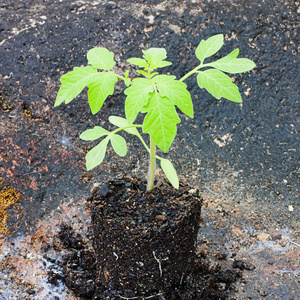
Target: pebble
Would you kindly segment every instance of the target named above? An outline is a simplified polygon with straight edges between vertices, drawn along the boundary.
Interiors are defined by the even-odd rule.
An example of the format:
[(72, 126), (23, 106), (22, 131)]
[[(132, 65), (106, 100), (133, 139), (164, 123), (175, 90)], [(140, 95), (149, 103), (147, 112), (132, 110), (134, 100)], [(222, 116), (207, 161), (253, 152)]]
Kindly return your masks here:
[(255, 266), (254, 265), (243, 260), (235, 260), (233, 263), (233, 268), (239, 268), (241, 270), (245, 270), (243, 269), (250, 270), (254, 270), (255, 268)]
[(161, 221), (166, 221), (167, 219), (167, 217), (163, 215), (157, 215), (156, 214), (155, 219)]
[(237, 236), (242, 236), (243, 235), (243, 231), (239, 228), (233, 228), (232, 232)]
[(277, 230), (274, 228), (270, 228), (269, 231), (270, 237), (271, 235), (272, 240), (280, 240), (282, 237), (281, 233)]
[(198, 190), (196, 189), (190, 189), (188, 192), (191, 194), (196, 194)]
[(263, 232), (259, 232), (261, 233), (258, 233), (257, 238), (259, 241), (266, 241), (270, 236), (270, 235)]
[(110, 190), (108, 185), (107, 184), (103, 184), (105, 185), (102, 185), (98, 192), (100, 196), (105, 197), (106, 197), (106, 196)]

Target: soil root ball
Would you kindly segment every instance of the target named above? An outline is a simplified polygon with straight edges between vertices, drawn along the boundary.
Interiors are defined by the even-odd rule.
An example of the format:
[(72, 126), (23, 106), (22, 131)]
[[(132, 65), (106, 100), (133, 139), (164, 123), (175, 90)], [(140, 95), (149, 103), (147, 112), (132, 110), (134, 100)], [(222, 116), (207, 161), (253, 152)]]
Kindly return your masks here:
[(101, 283), (107, 288), (115, 291), (123, 297), (145, 296), (157, 294), (162, 290), (173, 289), (183, 284), (194, 263), (196, 242), (199, 226), (202, 200), (197, 191), (191, 189), (187, 186), (183, 186), (176, 190), (167, 183), (164, 183), (150, 191), (146, 191), (145, 184), (138, 178), (126, 178), (110, 180), (94, 191), (91, 198), (92, 224), (94, 232), (94, 238), (93, 243), (98, 263), (100, 267), (99, 271)]

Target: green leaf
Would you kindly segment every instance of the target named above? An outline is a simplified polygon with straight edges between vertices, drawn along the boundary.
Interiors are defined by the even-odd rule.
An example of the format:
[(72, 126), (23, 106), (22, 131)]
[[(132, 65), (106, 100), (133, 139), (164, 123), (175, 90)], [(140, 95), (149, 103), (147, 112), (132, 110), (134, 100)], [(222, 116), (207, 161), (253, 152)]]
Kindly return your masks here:
[(129, 123), (133, 123), (137, 116), (137, 115), (141, 110), (147, 103), (149, 98), (149, 93), (153, 92), (153, 88), (152, 84), (149, 80), (142, 78), (137, 78), (133, 80), (133, 84), (124, 91), (125, 95), (127, 95), (125, 102), (125, 111), (126, 117), (129, 122)]
[(137, 70), (137, 72), (141, 74), (147, 78), (148, 79), (149, 79), (158, 74), (158, 72), (154, 72), (150, 74), (149, 74), (146, 72), (142, 70)]
[(199, 73), (197, 77), (197, 81), (200, 88), (204, 88), (211, 94), (218, 99), (222, 97), (235, 102), (241, 103), (242, 99), (237, 86), (233, 84), (231, 78), (222, 72), (218, 70), (214, 69), (210, 69)]
[(158, 68), (162, 68), (170, 65), (173, 63), (166, 61), (163, 60), (167, 58), (167, 53), (165, 49), (163, 48), (149, 48), (149, 49), (145, 51), (143, 49), (143, 56), (147, 61), (150, 66), (151, 66), (151, 70)]
[(161, 159), (160, 164), (161, 162), (161, 167), (166, 176), (174, 188), (175, 187), (177, 190), (179, 187), (179, 182), (178, 178), (177, 173), (173, 165), (170, 160), (166, 159)]
[(148, 73), (142, 70), (138, 70), (136, 71), (146, 77), (148, 76)]
[(88, 171), (92, 169), (101, 164), (104, 159), (106, 152), (107, 146), (110, 139), (109, 136), (104, 139), (96, 146), (89, 151), (86, 156), (86, 167)]
[(153, 65), (167, 58), (167, 53), (165, 49), (163, 48), (158, 48), (152, 47), (154, 48), (149, 48), (147, 51), (143, 50), (143, 56), (147, 61), (150, 65)]
[(127, 154), (127, 145), (125, 139), (121, 136), (117, 134), (112, 134), (110, 137), (110, 139), (112, 146), (114, 150), (118, 155), (123, 157), (124, 156)]
[(256, 67), (255, 63), (252, 61), (248, 59), (244, 58), (237, 58), (237, 57), (239, 53), (239, 49), (236, 49), (226, 56), (214, 62), (209, 64), (209, 65), (214, 67), (222, 71), (234, 74), (249, 71)]
[(131, 58), (126, 61), (129, 62), (129, 63), (132, 64), (139, 66), (141, 68), (147, 68), (148, 66), (147, 61), (145, 59), (137, 58)]
[(124, 82), (127, 87), (130, 86), (131, 82), (131, 80), (132, 79), (128, 78), (129, 74), (129, 70), (128, 69), (125, 73), (124, 78), (125, 76), (125, 78)]
[(174, 105), (170, 99), (162, 96), (158, 93), (151, 93), (147, 106), (143, 108), (143, 111), (147, 112), (143, 124), (143, 133), (149, 133), (151, 137), (154, 141), (157, 146), (164, 152), (168, 151), (176, 135), (177, 129), (177, 124), (181, 122), (178, 116)]
[(62, 84), (58, 92), (54, 106), (56, 107), (65, 101), (66, 104), (70, 103), (89, 83), (93, 79), (96, 74), (97, 76), (97, 70), (89, 66), (80, 68), (76, 67), (70, 72), (62, 76), (60, 80)]
[(101, 137), (109, 134), (109, 131), (108, 131), (103, 128), (99, 126), (96, 126), (92, 129), (88, 129), (83, 132), (80, 136), (81, 139), (84, 140), (95, 140), (100, 138)]
[(129, 87), (131, 83), (131, 79), (130, 78), (126, 78), (124, 81), (125, 85), (128, 87)]
[(157, 84), (157, 88), (161, 95), (161, 96), (169, 98), (173, 103), (175, 105), (184, 113), (193, 119), (194, 114), (193, 109), (193, 105), (191, 97), (189, 92), (186, 88), (186, 84), (177, 80), (175, 76), (161, 75), (157, 75), (152, 80)]
[(172, 65), (172, 63), (168, 61), (161, 61), (156, 64), (156, 68), (161, 68)]
[(90, 50), (87, 54), (88, 63), (92, 65), (95, 68), (99, 69), (103, 69), (109, 71), (116, 63), (114, 60), (114, 53), (109, 51), (105, 48), (99, 47)]
[(218, 52), (223, 45), (224, 43), (224, 38), (222, 34), (218, 34), (211, 37), (206, 40), (202, 40), (198, 46), (195, 53), (198, 59), (203, 63), (204, 59), (213, 55)]
[[(127, 119), (121, 117), (115, 116), (110, 116), (109, 118), (109, 122), (114, 125), (120, 128), (122, 128), (127, 127), (133, 125), (129, 123)], [(134, 127), (130, 128), (123, 129), (123, 130), (133, 135), (139, 135), (139, 134), (138, 130)]]
[(150, 79), (154, 76), (160, 73), (156, 72), (152, 72), (150, 76), (151, 77), (147, 79)]
[(93, 114), (96, 114), (101, 108), (104, 102), (108, 96), (113, 94), (114, 92), (114, 85), (118, 80), (118, 79), (114, 73), (115, 72), (98, 72), (97, 74), (88, 85), (89, 89), (88, 93), (88, 97), (89, 105)]

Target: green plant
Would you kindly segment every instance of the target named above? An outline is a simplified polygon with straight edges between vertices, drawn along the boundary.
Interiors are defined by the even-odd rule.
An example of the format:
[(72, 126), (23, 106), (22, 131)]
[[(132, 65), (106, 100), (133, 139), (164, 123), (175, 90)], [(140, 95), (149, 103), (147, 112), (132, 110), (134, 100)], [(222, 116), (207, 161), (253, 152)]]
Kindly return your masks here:
[[(170, 160), (161, 157), (156, 154), (156, 146), (166, 153), (169, 149), (177, 133), (177, 125), (180, 121), (175, 106), (192, 119), (194, 115), (192, 99), (186, 85), (183, 81), (193, 74), (197, 74), (197, 82), (200, 88), (204, 88), (211, 94), (218, 99), (222, 97), (235, 102), (240, 103), (242, 99), (237, 86), (232, 83), (232, 79), (223, 72), (234, 74), (251, 70), (256, 66), (251, 60), (243, 58), (237, 58), (240, 50), (236, 49), (226, 56), (214, 62), (204, 63), (205, 59), (217, 53), (224, 44), (224, 38), (222, 34), (218, 34), (200, 42), (195, 53), (200, 62), (200, 64), (178, 80), (173, 75), (158, 75), (157, 69), (173, 64), (165, 60), (167, 56), (165, 48), (151, 48), (143, 52), (143, 58), (129, 58), (128, 62), (139, 67), (137, 71), (143, 76), (131, 80), (128, 69), (123, 76), (116, 74), (112, 69), (115, 65), (114, 54), (105, 48), (93, 48), (87, 54), (88, 66), (80, 68), (76, 67), (70, 72), (61, 77), (62, 84), (57, 95), (55, 107), (64, 102), (69, 104), (87, 85), (88, 89), (88, 101), (92, 113), (96, 114), (101, 108), (108, 96), (114, 94), (114, 86), (118, 79), (122, 79), (127, 87), (124, 92), (126, 96), (125, 103), (125, 118), (114, 116), (109, 116), (109, 122), (116, 126), (116, 129), (110, 132), (99, 126), (84, 131), (79, 137), (84, 140), (94, 140), (102, 138), (101, 142), (86, 154), (86, 164), (87, 170), (91, 170), (103, 162), (109, 141), (116, 153), (121, 156), (125, 156), (127, 152), (127, 145), (125, 139), (117, 133), (121, 131), (137, 136), (150, 155), (148, 181), (147, 190), (153, 189), (156, 164), (156, 159), (160, 160), (161, 167), (166, 176), (175, 188), (180, 187), (176, 171)], [(146, 114), (142, 124), (133, 124), (140, 112)], [(141, 128), (143, 133), (150, 135), (150, 146), (148, 146), (137, 128)]]

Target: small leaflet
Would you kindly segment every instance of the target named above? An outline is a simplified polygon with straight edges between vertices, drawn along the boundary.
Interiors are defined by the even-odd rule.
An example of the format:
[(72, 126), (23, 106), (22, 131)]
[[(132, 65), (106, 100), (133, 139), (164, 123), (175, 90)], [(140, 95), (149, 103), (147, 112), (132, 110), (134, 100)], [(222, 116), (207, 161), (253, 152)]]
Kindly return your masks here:
[(151, 137), (155, 143), (162, 151), (166, 153), (169, 149), (176, 135), (177, 129), (177, 124), (181, 122), (178, 116), (174, 105), (170, 99), (166, 97), (162, 97), (159, 93), (152, 93), (149, 100), (148, 105), (142, 110), (148, 114), (144, 117), (143, 128), (143, 133), (149, 133)]
[(138, 114), (144, 106), (148, 103), (149, 95), (152, 91), (153, 93), (153, 88), (152, 84), (149, 80), (142, 78), (137, 78), (133, 80), (133, 85), (129, 87), (124, 91), (125, 95), (127, 95), (125, 102), (125, 111), (126, 117), (129, 122), (129, 123), (133, 123), (135, 120)]
[(200, 88), (204, 88), (212, 95), (219, 100), (222, 97), (226, 99), (230, 100), (234, 102), (241, 103), (242, 99), (237, 86), (233, 84), (231, 78), (222, 72), (218, 70), (214, 69), (210, 69), (199, 73), (198, 72), (197, 81)]
[(115, 72), (98, 72), (93, 78), (91, 82), (89, 83), (88, 98), (90, 108), (92, 112), (92, 114), (96, 114), (102, 107), (104, 102), (107, 98), (108, 96), (113, 94), (114, 92), (114, 86), (118, 79), (114, 73)]
[(139, 66), (141, 68), (147, 68), (148, 65), (146, 60), (145, 59), (137, 58), (131, 58), (126, 61), (129, 62), (131, 64)]
[(120, 128), (124, 128), (123, 130), (130, 134), (138, 136), (140, 135), (138, 131), (135, 127), (127, 128), (124, 127), (127, 127), (133, 125), (129, 123), (127, 119), (121, 117), (115, 116), (110, 116), (109, 118), (109, 122), (114, 125)]
[(103, 128), (99, 126), (96, 126), (92, 129), (88, 129), (81, 133), (80, 138), (80, 139), (85, 140), (94, 140), (99, 139), (99, 138), (109, 134), (109, 131), (108, 131)]
[(173, 186), (174, 187), (177, 189), (179, 188), (179, 182), (178, 178), (177, 173), (173, 165), (170, 160), (166, 159), (161, 159), (161, 166), (164, 173)]
[(88, 63), (91, 64), (94, 68), (101, 69), (109, 71), (116, 63), (114, 60), (114, 53), (102, 47), (98, 47), (91, 49), (87, 54)]
[(110, 137), (111, 144), (114, 150), (118, 155), (122, 157), (126, 155), (127, 153), (127, 145), (125, 139), (121, 136), (117, 134), (112, 134)]
[(152, 47), (145, 51), (144, 49), (143, 52), (143, 56), (147, 61), (150, 65), (153, 65), (157, 63), (158, 62), (162, 61), (167, 58), (167, 53), (165, 49), (164, 48), (160, 48)]
[(202, 40), (198, 46), (195, 53), (198, 59), (203, 63), (204, 59), (209, 57), (213, 55), (219, 51), (222, 47), (224, 43), (224, 38), (223, 34), (219, 34), (211, 37), (206, 40)]
[(71, 102), (76, 96), (82, 92), (82, 91), (97, 74), (97, 70), (89, 66), (80, 68), (76, 67), (70, 72), (62, 76), (60, 80), (62, 84), (58, 92), (54, 106), (56, 107), (64, 102), (67, 104)]
[(101, 164), (105, 157), (107, 147), (109, 140), (109, 136), (104, 139), (96, 146), (89, 151), (86, 156), (86, 167), (88, 171), (96, 167)]
[(193, 119), (194, 114), (193, 107), (193, 103), (189, 92), (186, 87), (187, 87), (185, 83), (178, 81), (175, 76), (161, 75), (157, 75), (152, 80), (157, 84), (157, 88), (161, 95), (161, 96), (169, 98), (173, 103), (175, 105), (185, 114)]
[(222, 71), (233, 74), (241, 73), (249, 71), (256, 67), (255, 63), (252, 61), (248, 59), (244, 58), (237, 58), (237, 57), (239, 53), (239, 49), (236, 49), (226, 56), (216, 61), (209, 64), (209, 66), (215, 67), (216, 68)]

